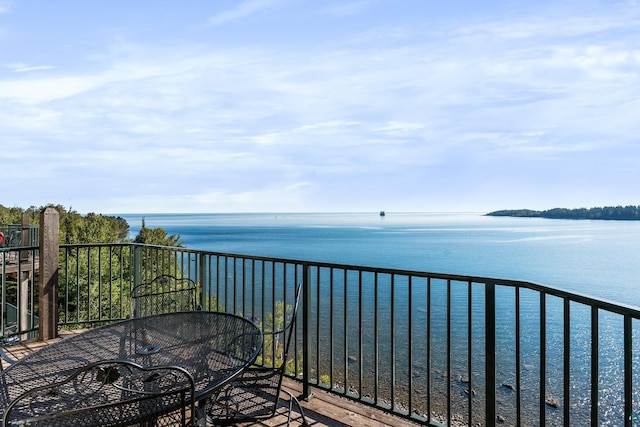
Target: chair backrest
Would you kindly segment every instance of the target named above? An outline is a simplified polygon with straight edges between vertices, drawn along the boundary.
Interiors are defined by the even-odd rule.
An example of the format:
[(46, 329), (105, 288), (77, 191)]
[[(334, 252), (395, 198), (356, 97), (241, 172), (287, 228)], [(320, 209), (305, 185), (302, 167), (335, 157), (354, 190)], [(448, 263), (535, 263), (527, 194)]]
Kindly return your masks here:
[(132, 309), (134, 317), (140, 317), (157, 314), (184, 311), (193, 311), (201, 308), (197, 302), (197, 287), (195, 282), (189, 278), (185, 277), (177, 277), (170, 275), (160, 275), (148, 282), (137, 285), (132, 289), (131, 296), (133, 305)]
[[(278, 387), (280, 389), (282, 378), (287, 369), (287, 365), (289, 357), (289, 351), (291, 346), (292, 338), (295, 334), (295, 328), (301, 291), (301, 284), (296, 287), (294, 304), (290, 314), (289, 320), (287, 322), (287, 307), (285, 303), (282, 303), (282, 327), (274, 331), (263, 331), (263, 340), (262, 364), (266, 366), (270, 366), (274, 369), (280, 371), (280, 377)], [(275, 320), (276, 314), (274, 314), (274, 320), (271, 325), (265, 326), (279, 326)]]
[(255, 365), (246, 370), (235, 380), (220, 390), (212, 398), (207, 405), (207, 415), (217, 423), (224, 425), (271, 418), (276, 412), (282, 387), (283, 377), (288, 368), (289, 353), (294, 335), (300, 295), (302, 288), (300, 284), (296, 288), (294, 305), (288, 314), (286, 302), (278, 303), (271, 319), (263, 320), (263, 347)]
[(3, 426), (29, 426), (33, 427), (56, 426), (123, 426), (154, 421), (156, 426), (183, 426), (192, 425), (195, 417), (194, 381), (191, 375), (184, 369), (176, 366), (145, 367), (126, 360), (110, 360), (93, 363), (79, 369), (63, 380), (52, 384), (35, 388), (24, 393), (16, 398), (5, 408), (3, 416)]

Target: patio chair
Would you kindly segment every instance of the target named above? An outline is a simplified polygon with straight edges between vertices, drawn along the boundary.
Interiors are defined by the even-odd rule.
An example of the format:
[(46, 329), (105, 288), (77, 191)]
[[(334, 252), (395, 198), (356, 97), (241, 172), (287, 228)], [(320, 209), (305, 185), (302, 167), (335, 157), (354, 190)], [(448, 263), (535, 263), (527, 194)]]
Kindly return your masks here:
[(157, 314), (184, 311), (189, 311), (200, 310), (201, 306), (197, 302), (197, 287), (195, 282), (187, 277), (176, 277), (172, 275), (160, 275), (148, 282), (136, 286), (132, 289), (131, 296), (133, 304), (133, 311), (134, 317), (140, 317)]
[(61, 381), (29, 390), (16, 398), (5, 408), (3, 416), (3, 426), (55, 427), (60, 426), (93, 427), (101, 426), (120, 427), (133, 425), (176, 426), (194, 426), (195, 415), (194, 390), (194, 380), (188, 372), (180, 367), (170, 366), (143, 367), (133, 362), (122, 360), (112, 360), (93, 363), (76, 370), (73, 374)]
[(288, 356), (296, 321), (301, 289), (300, 285), (296, 288), (295, 301), (290, 320), (286, 321), (286, 306), (283, 315), (283, 321), (284, 327), (280, 330), (263, 332), (262, 366), (253, 366), (244, 371), (240, 376), (222, 389), (207, 401), (207, 419), (215, 425), (225, 426), (245, 422), (255, 422), (271, 418), (275, 416), (280, 399), (281, 391), (289, 396), (287, 426), (290, 425), (294, 402), (300, 412), (303, 426), (308, 426), (303, 410), (297, 398), (290, 392), (282, 388), (283, 377), (287, 368)]

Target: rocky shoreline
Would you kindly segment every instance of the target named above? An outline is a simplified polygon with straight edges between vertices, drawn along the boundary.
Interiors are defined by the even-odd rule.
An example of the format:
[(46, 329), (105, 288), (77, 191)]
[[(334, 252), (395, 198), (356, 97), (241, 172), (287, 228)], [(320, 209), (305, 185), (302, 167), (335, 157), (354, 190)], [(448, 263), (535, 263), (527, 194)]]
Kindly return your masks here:
[[(446, 393), (443, 388), (446, 384), (446, 373), (439, 371), (434, 372), (442, 381), (433, 380), (432, 385), (433, 389), (431, 394), (438, 398), (432, 398), (430, 416), (426, 412), (420, 405), (414, 405), (412, 415), (420, 419), (428, 419), (434, 422), (455, 427), (469, 426), (480, 427), (485, 425), (486, 417), (483, 397), (473, 388), (469, 389), (469, 377), (457, 373), (451, 383), (452, 413), (449, 421), (447, 415)], [(515, 406), (512, 401), (515, 397), (515, 386), (506, 381), (498, 385), (498, 393), (496, 397), (496, 416), (495, 425), (516, 425), (515, 412)], [(379, 398), (376, 405), (388, 409), (394, 407), (395, 411), (401, 414), (409, 414), (409, 409), (401, 397), (396, 397), (395, 405), (389, 398)], [(562, 411), (560, 399), (551, 396), (544, 399), (548, 411), (552, 411), (550, 415), (555, 418), (553, 412)], [(474, 406), (473, 410), (474, 418), (471, 425), (468, 421), (468, 405), (470, 401)], [(345, 395), (359, 398), (358, 390), (350, 386)], [(374, 397), (364, 393), (361, 399), (368, 403), (375, 403)], [(332, 389), (344, 392), (344, 384), (336, 382)], [(379, 390), (380, 395), (388, 395), (391, 391), (383, 389)], [(468, 399), (471, 392), (471, 400)], [(562, 413), (558, 412), (558, 416)]]

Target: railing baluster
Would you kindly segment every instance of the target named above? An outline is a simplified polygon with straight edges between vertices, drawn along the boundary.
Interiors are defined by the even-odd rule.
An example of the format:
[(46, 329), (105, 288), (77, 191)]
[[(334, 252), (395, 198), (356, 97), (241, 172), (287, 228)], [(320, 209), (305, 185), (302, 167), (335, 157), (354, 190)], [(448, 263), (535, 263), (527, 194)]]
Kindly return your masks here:
[(467, 285), (467, 347), (468, 351), (467, 358), (467, 366), (468, 392), (467, 396), (468, 412), (468, 416), (467, 425), (473, 425), (473, 368), (473, 357), (473, 321), (472, 323), (473, 315), (473, 291), (472, 282), (468, 280)]
[(540, 357), (539, 362), (540, 366), (539, 379), (540, 388), (539, 411), (539, 423), (540, 427), (544, 427), (546, 423), (546, 295), (544, 292), (540, 292), (540, 339), (539, 345), (540, 347)]
[(302, 280), (303, 278), (302, 301), (303, 325), (303, 353), (302, 357), (303, 369), (303, 383), (302, 398), (307, 400), (312, 397), (311, 388), (311, 341), (310, 337), (312, 332), (311, 327), (311, 277), (310, 279), (311, 270), (308, 263), (303, 263)]
[(342, 307), (343, 311), (342, 324), (342, 332), (344, 339), (344, 350), (342, 364), (343, 369), (344, 387), (345, 394), (349, 394), (350, 382), (348, 364), (349, 366), (349, 346), (350, 344), (348, 330), (348, 313), (349, 315), (348, 306), (349, 299), (348, 296), (348, 271), (345, 267), (343, 270), (343, 293), (342, 298), (343, 302)]
[[(272, 260), (271, 265), (270, 281), (271, 289), (271, 315), (272, 319), (271, 326), (271, 331), (275, 331), (279, 329), (276, 323), (277, 319), (276, 312), (276, 288), (275, 284), (276, 278), (276, 262)], [(276, 359), (275, 346), (271, 346), (272, 350), (271, 358), (274, 362)], [(285, 315), (286, 309), (283, 313), (283, 317)]]
[(91, 303), (90, 286), (92, 279), (92, 272), (90, 267), (92, 263), (92, 251), (91, 247), (86, 247), (87, 256), (86, 265), (85, 267), (87, 272), (86, 275), (86, 286), (85, 284), (86, 292), (86, 307), (88, 319), (89, 321), (93, 320), (91, 317)]
[(389, 350), (391, 375), (390, 376), (390, 391), (391, 409), (396, 410), (395, 393), (396, 371), (396, 360), (395, 355), (396, 351), (395, 328), (395, 276), (393, 273), (390, 278), (390, 299), (391, 297), (390, 306), (390, 346)]
[[(233, 304), (231, 313), (237, 313), (237, 309), (238, 305), (237, 301), (238, 295), (237, 297), (238, 277), (238, 257), (231, 257), (232, 265), (232, 271), (233, 275), (232, 280), (232, 288), (231, 290), (232, 294), (231, 296)], [(274, 319), (275, 317), (275, 307), (274, 309)], [(275, 293), (275, 288), (274, 291)]]
[[(69, 301), (70, 297), (69, 282), (69, 254), (70, 248), (62, 248), (64, 255), (63, 265), (64, 265), (63, 272), (64, 270), (64, 283), (61, 283), (64, 287), (65, 300), (63, 304), (64, 309), (63, 312), (63, 323), (67, 323), (70, 319), (69, 310)], [(3, 273), (2, 280), (2, 296), (2, 308), (6, 307), (6, 298), (5, 277)], [(5, 326), (4, 323), (4, 315), (3, 317), (2, 330), (4, 331)]]
[(229, 312), (230, 307), (229, 306), (229, 286), (228, 282), (229, 274), (229, 257), (224, 257), (224, 274), (223, 279), (224, 299), (225, 297), (224, 302), (225, 312)]
[(570, 362), (571, 356), (571, 348), (570, 341), (571, 337), (570, 330), (570, 300), (566, 298), (563, 300), (564, 304), (564, 325), (563, 329), (564, 339), (563, 359), (564, 363), (563, 370), (563, 416), (565, 425), (570, 425), (570, 416), (571, 400), (570, 396), (571, 384), (571, 366)]
[[(221, 311), (221, 302), (220, 269), (220, 256), (216, 254), (215, 259), (215, 284), (216, 306), (216, 311)], [(264, 294), (262, 300), (264, 302)]]
[(432, 384), (431, 377), (432, 373), (431, 364), (431, 315), (432, 310), (431, 301), (431, 277), (427, 277), (427, 282), (426, 304), (427, 308), (426, 323), (427, 339), (426, 357), (427, 393), (427, 397), (426, 411), (427, 421), (431, 423), (431, 416), (432, 412), (431, 403), (431, 390)]
[[(408, 291), (407, 289), (408, 303), (408, 345), (407, 352), (408, 356), (407, 365), (407, 371), (406, 371), (408, 382), (408, 413), (413, 414), (413, 380), (412, 376), (413, 364), (413, 345), (412, 347), (413, 339), (413, 277), (411, 274), (408, 278)], [(391, 332), (395, 334), (395, 331)]]
[[(81, 299), (80, 271), (81, 248), (77, 247), (75, 252), (76, 256), (76, 282), (75, 280), (76, 286), (76, 312), (78, 316), (78, 321), (80, 321)], [(138, 273), (138, 275), (140, 271), (139, 267), (136, 271), (135, 268), (139, 266), (134, 263), (134, 274)]]
[(598, 308), (592, 305), (591, 312), (591, 427), (597, 427), (599, 424), (599, 317)]
[(486, 419), (489, 424), (496, 423), (496, 341), (496, 313), (495, 286), (495, 282), (487, 282), (485, 290), (485, 371), (486, 378), (485, 391), (486, 400), (485, 405)]
[(329, 357), (329, 368), (330, 386), (332, 389), (335, 383), (334, 372), (334, 313), (335, 308), (334, 305), (334, 269), (329, 267), (329, 311), (328, 309), (329, 317), (329, 349), (328, 353)]
[(358, 378), (358, 395), (361, 399), (363, 396), (363, 378), (364, 374), (363, 361), (364, 356), (363, 347), (364, 344), (363, 337), (363, 273), (361, 269), (358, 272), (358, 339), (358, 363), (359, 367)]
[(4, 337), (6, 333), (7, 321), (7, 295), (6, 268), (9, 252), (3, 251), (0, 254), (0, 259), (1, 263), (0, 267), (0, 271), (2, 275), (0, 278), (1, 291), (1, 295), (0, 320), (0, 324), (2, 335)]
[(516, 377), (516, 425), (518, 426), (522, 425), (522, 416), (521, 393), (522, 386), (521, 375), (521, 316), (520, 297), (521, 289), (518, 285), (515, 289), (515, 355)]
[(378, 322), (378, 307), (379, 309), (378, 300), (378, 272), (375, 272), (374, 277), (374, 403), (377, 404), (379, 403), (378, 397), (379, 379), (379, 356), (378, 337), (379, 333)]
[(632, 319), (630, 315), (625, 315), (624, 318), (624, 411), (625, 423), (632, 425), (633, 405), (633, 352)]
[[(297, 355), (299, 351), (299, 336), (300, 338), (299, 330), (303, 328), (301, 328), (302, 323), (298, 320), (303, 314), (299, 308), (298, 318), (296, 320), (296, 326), (294, 329), (294, 339), (293, 343), (294, 351), (294, 355)], [(300, 280), (300, 273), (302, 266), (295, 262), (294, 267), (293, 277), (294, 295), (295, 298), (295, 290), (299, 284), (302, 284), (302, 280)], [(299, 377), (300, 367), (301, 362), (298, 357), (295, 357), (294, 360), (295, 377)], [(256, 300), (255, 299), (254, 295), (252, 291), (252, 300)], [(302, 288), (302, 292), (304, 292), (304, 288)]]
[(452, 297), (451, 292), (451, 280), (448, 279), (446, 286), (446, 360), (446, 386), (447, 414), (448, 425), (451, 425), (452, 417), (452, 401), (451, 397), (452, 391), (451, 386), (452, 384), (451, 379), (452, 375), (451, 362), (452, 342), (451, 329), (452, 322), (451, 318), (452, 316), (451, 309), (452, 311), (451, 302)]
[[(198, 282), (200, 283), (199, 297), (200, 305), (204, 311), (205, 310), (209, 309), (209, 302), (205, 300), (207, 300), (208, 293), (205, 290), (210, 289), (207, 271), (208, 269), (210, 272), (210, 265), (206, 262), (212, 258), (205, 255), (207, 254), (203, 252), (199, 254), (200, 263), (199, 264), (200, 267), (199, 272), (199, 278)], [(209, 265), (209, 269), (207, 268)]]
[[(315, 363), (316, 380), (320, 382), (321, 371), (320, 370), (320, 349), (321, 345), (320, 340), (321, 335), (320, 331), (320, 313), (322, 312), (321, 307), (322, 307), (321, 284), (322, 270), (319, 266), (316, 270), (316, 279), (315, 277), (316, 284), (315, 288), (316, 294), (316, 316), (315, 320), (316, 328), (315, 335), (316, 339), (315, 352), (316, 352)], [(333, 388), (331, 383), (329, 389)]]
[(99, 320), (101, 318), (102, 308), (102, 276), (100, 273), (102, 270), (102, 248), (100, 245), (97, 249), (98, 267), (97, 282), (98, 280), (98, 300), (97, 307), (98, 311), (97, 315)]
[(256, 294), (256, 260), (251, 258), (251, 279), (252, 277), (251, 284), (252, 282), (251, 289), (251, 315), (252, 319), (256, 319), (256, 299), (257, 301)]

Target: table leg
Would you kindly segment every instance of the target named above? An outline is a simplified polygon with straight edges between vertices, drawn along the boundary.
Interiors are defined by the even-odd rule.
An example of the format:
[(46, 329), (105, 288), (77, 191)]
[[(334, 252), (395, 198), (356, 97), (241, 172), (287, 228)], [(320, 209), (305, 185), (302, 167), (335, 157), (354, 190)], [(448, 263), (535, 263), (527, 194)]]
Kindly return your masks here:
[(206, 427), (207, 425), (206, 403), (206, 399), (202, 399), (204, 400), (199, 401), (196, 406), (196, 418), (195, 422), (198, 427)]

